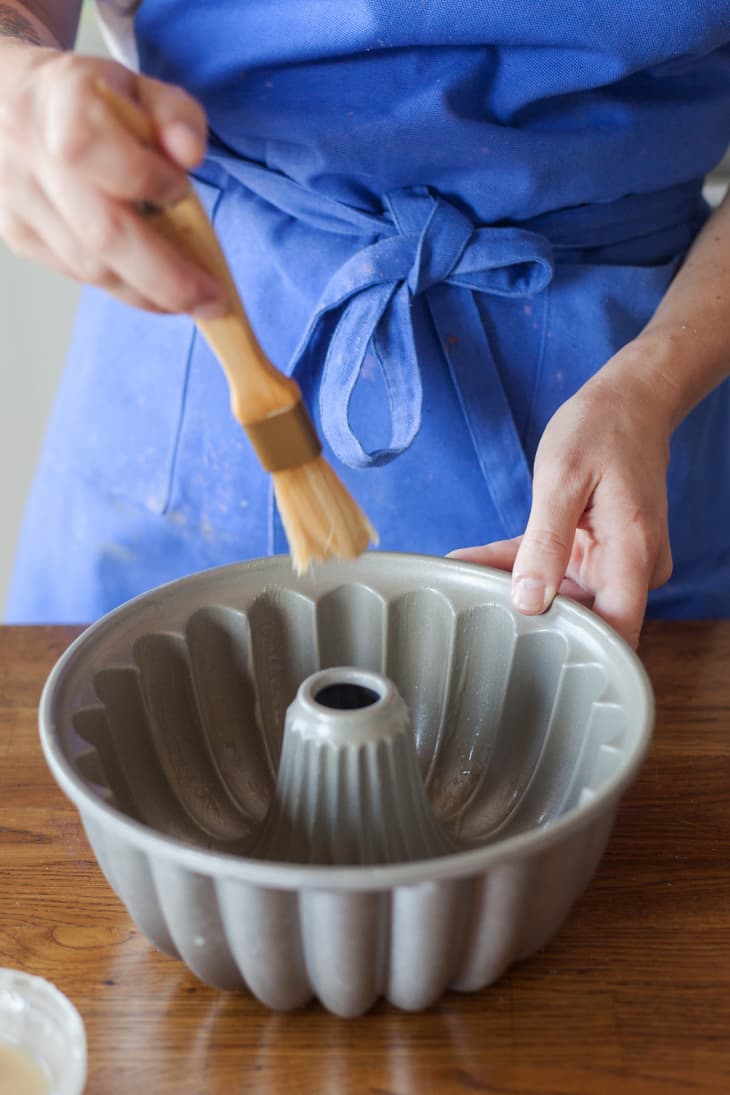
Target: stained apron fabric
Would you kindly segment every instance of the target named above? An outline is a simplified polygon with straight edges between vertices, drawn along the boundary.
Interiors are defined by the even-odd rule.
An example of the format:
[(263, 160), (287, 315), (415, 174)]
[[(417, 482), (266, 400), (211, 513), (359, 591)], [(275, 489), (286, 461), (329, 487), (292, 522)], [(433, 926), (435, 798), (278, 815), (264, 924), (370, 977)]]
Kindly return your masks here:
[[(707, 215), (701, 182), (730, 142), (730, 0), (624, 0), (605, 9), (576, 0), (434, 0), (426, 5), (384, 0), (255, 0), (218, 2), (145, 0), (135, 18), (136, 51), (142, 71), (184, 86), (204, 103), (211, 126), (210, 154), (195, 176), (260, 339), (275, 363), (297, 377), (324, 442), (324, 453), (378, 528), (382, 548), (433, 553), (519, 534), (529, 514), (532, 464), (540, 435), (556, 408), (646, 324)], [(222, 372), (187, 318), (144, 315), (91, 288), (85, 292), (21, 537), (8, 611), (10, 621), (88, 621), (148, 587), (206, 567), (287, 549), (269, 483), (231, 414)], [(674, 576), (650, 601), (650, 615), (730, 616), (730, 386), (726, 382), (691, 413), (672, 438), (669, 489)]]

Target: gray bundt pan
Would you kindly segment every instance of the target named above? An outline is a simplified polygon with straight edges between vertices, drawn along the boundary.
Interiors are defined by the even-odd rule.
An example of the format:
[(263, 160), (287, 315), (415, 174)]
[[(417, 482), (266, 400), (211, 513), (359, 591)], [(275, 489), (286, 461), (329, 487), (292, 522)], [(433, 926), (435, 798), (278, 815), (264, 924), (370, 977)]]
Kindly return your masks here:
[[(653, 714), (652, 691), (637, 657), (598, 617), (562, 598), (543, 617), (522, 617), (511, 608), (507, 575), (454, 560), (373, 552), (352, 563), (331, 563), (296, 578), (286, 557), (261, 560), (202, 573), (144, 594), (88, 628), (61, 658), (46, 684), (39, 711), (43, 749), (56, 780), (77, 807), (100, 867), (139, 927), (162, 951), (182, 959), (201, 980), (224, 989), (246, 988), (275, 1010), (296, 1008), (315, 996), (330, 1010), (345, 1017), (364, 1013), (380, 995), (399, 1007), (415, 1010), (430, 1006), (446, 989), (477, 990), (495, 981), (512, 962), (528, 957), (550, 939), (591, 877), (605, 848), (620, 797), (637, 772), (649, 743)], [(306, 841), (294, 861), (262, 855), (279, 801), (274, 794), (287, 709), (305, 678), (326, 667), (348, 667), (386, 675), (407, 703), (428, 807), (440, 835), (436, 855), (374, 864), (321, 862)], [(383, 805), (398, 806), (398, 778), (382, 787)]]

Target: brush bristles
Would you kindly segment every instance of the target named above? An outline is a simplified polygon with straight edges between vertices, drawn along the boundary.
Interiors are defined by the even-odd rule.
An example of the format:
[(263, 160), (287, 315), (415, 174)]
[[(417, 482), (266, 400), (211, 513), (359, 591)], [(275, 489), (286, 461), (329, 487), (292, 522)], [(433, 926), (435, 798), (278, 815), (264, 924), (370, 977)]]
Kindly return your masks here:
[(276, 499), (288, 540), (294, 568), (300, 575), (312, 565), (333, 558), (351, 559), (359, 556), (368, 546), (370, 542), (377, 543), (377, 534), (365, 515), (325, 459), (321, 456), (305, 464), (275, 472), (273, 478)]

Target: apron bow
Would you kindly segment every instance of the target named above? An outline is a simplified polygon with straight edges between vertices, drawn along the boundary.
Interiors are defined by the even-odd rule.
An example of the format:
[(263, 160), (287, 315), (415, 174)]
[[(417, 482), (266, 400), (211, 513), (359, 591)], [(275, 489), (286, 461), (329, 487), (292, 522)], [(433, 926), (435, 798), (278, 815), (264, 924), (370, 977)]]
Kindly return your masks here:
[[(322, 350), (325, 355), (318, 400), (322, 430), (337, 458), (350, 467), (363, 468), (384, 465), (410, 447), (421, 425), (422, 390), (411, 317), (413, 298), (423, 294), (444, 345), (451, 330), (468, 331), (473, 360), (496, 375), (496, 367), (471, 293), (478, 292), (505, 297), (529, 297), (545, 289), (553, 274), (552, 246), (543, 235), (513, 227), (477, 227), (460, 209), (425, 186), (398, 189), (386, 195), (381, 235), (340, 266), (327, 285), (293, 363), (295, 369)], [(349, 416), (350, 403), (368, 352), (373, 354), (383, 373), (389, 402), (390, 438), (388, 446), (367, 452), (353, 431)], [(499, 411), (505, 410), (506, 401), (502, 390)], [(530, 471), (525, 467), (528, 492)]]

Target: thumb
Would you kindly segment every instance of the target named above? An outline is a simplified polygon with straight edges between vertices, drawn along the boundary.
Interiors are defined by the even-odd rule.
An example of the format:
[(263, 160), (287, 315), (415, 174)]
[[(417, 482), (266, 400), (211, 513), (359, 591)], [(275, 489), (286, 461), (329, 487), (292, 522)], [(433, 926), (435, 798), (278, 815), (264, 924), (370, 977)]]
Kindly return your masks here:
[(149, 77), (140, 76), (138, 80), (137, 92), (140, 103), (156, 123), (160, 145), (169, 158), (187, 171), (194, 167), (204, 158), (207, 142), (207, 122), (205, 113), (200, 103), (181, 88)]
[(564, 579), (571, 556), (577, 527), (588, 499), (577, 491), (570, 492), (552, 476), (550, 483), (536, 476), (534, 483), (532, 508), (526, 529), (514, 561), (512, 581), (512, 599), (516, 608), (526, 614), (540, 614), (550, 606)]

